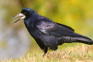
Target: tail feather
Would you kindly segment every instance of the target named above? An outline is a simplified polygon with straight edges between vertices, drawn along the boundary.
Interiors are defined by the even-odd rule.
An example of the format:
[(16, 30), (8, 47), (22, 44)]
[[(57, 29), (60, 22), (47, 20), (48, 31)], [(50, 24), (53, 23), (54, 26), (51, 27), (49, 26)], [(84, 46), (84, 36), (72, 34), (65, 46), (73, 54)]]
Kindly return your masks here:
[[(79, 42), (87, 44), (91, 44), (89, 45), (93, 44), (93, 40), (86, 36), (81, 35), (76, 33), (73, 33), (73, 37), (71, 37), (73, 42)], [(73, 39), (74, 39), (74, 40), (73, 41)]]
[(72, 34), (68, 36), (63, 36), (60, 38), (59, 39), (57, 42), (58, 45), (60, 45), (64, 43), (68, 43), (77, 42), (88, 44), (90, 45), (93, 44), (93, 40), (85, 36), (75, 33)]
[(80, 38), (78, 37), (77, 39), (77, 37), (73, 39), (77, 40), (73, 42), (78, 42), (88, 44), (90, 45), (93, 44), (93, 40), (84, 38)]
[(89, 39), (91, 38), (78, 37), (74, 37), (64, 36), (63, 38), (62, 36), (61, 42), (64, 41), (62, 42), (67, 43), (78, 42), (88, 44), (90, 45), (93, 44), (93, 40)]

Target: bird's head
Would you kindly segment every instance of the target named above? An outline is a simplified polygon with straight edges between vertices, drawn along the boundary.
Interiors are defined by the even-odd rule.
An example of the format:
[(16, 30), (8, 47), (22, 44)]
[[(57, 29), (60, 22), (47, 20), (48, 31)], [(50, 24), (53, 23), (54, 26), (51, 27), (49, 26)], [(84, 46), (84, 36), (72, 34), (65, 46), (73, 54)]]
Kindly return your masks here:
[(29, 8), (23, 8), (21, 12), (17, 15), (12, 18), (21, 17), (19, 18), (18, 19), (14, 21), (14, 23), (18, 21), (26, 18), (30, 16), (34, 13), (34, 10)]

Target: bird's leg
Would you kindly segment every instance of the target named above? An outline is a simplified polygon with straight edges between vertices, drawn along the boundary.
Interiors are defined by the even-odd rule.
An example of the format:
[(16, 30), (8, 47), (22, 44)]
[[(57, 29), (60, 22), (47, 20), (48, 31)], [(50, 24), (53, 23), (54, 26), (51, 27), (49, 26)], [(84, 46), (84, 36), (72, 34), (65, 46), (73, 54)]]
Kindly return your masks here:
[(42, 56), (44, 57), (46, 55), (45, 51), (44, 54)]
[(48, 47), (44, 47), (44, 52), (43, 57), (44, 57), (48, 50)]

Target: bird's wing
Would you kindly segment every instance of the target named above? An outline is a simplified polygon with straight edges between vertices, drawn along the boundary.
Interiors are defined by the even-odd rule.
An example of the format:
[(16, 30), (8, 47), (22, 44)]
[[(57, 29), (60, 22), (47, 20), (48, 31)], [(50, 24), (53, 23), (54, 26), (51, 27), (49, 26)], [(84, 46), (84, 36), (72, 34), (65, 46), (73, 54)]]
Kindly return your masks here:
[(74, 30), (71, 28), (67, 26), (57, 23), (56, 23), (49, 21), (41, 20), (43, 21), (39, 21), (37, 25), (37, 28), (43, 33), (47, 35), (60, 36), (67, 36), (71, 35), (71, 32), (72, 34)]
[(63, 24), (57, 23), (59, 25), (64, 26), (64, 27), (69, 29), (70, 30), (74, 31), (74, 29), (70, 27)]
[[(57, 41), (57, 43), (58, 45), (61, 45), (62, 43), (66, 42), (66, 43), (71, 43), (71, 42), (81, 42), (81, 43), (85, 43), (85, 44), (93, 44), (93, 41), (89, 38), (85, 36), (76, 33), (74, 33), (74, 30), (71, 28), (70, 27), (52, 22), (51, 21), (46, 21), (44, 20), (44, 21), (40, 21), (36, 26), (39, 29), (40, 32), (42, 32), (43, 34), (45, 34), (45, 35), (50, 35), (48, 36), (49, 38), (47, 38), (45, 40), (47, 40), (48, 39), (49, 40), (49, 38), (53, 39), (54, 41)], [(57, 39), (49, 37), (49, 36), (57, 37)], [(52, 42), (52, 43), (54, 43)], [(58, 39), (59, 39), (59, 40)], [(58, 41), (57, 40), (58, 40)]]

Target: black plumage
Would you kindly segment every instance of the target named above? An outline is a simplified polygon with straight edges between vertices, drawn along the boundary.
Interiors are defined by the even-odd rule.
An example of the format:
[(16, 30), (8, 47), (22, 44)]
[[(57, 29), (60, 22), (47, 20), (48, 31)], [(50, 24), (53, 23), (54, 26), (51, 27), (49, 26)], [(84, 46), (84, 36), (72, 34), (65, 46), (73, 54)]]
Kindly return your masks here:
[(16, 17), (20, 16), (21, 18), (18, 19), (14, 22), (17, 22), (19, 20), (24, 19), (24, 23), (26, 27), (31, 35), (35, 40), (39, 46), (44, 52), (44, 56), (47, 52), (48, 50), (48, 48), (53, 50), (57, 50), (58, 49), (58, 45), (60, 45), (64, 43), (80, 42), (82, 43), (88, 44), (90, 44), (88, 45), (93, 44), (93, 41), (89, 38), (85, 36), (78, 34), (74, 32), (74, 28), (73, 30), (72, 28), (62, 24), (53, 22), (53, 21), (43, 16), (37, 14), (33, 9), (27, 8), (23, 8), (21, 12), (21, 13), (14, 17)]

